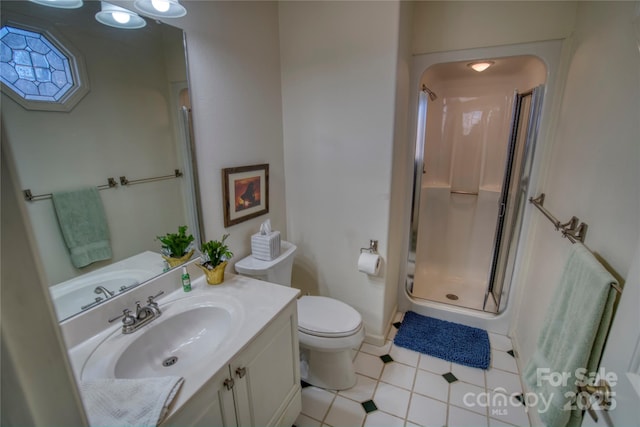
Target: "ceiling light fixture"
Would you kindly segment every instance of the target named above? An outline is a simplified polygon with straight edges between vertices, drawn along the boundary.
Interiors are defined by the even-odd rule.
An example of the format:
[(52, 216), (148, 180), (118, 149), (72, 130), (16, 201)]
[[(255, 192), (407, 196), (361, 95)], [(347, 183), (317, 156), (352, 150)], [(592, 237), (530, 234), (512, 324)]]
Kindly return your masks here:
[(146, 21), (136, 13), (121, 7), (102, 1), (101, 4), (101, 11), (95, 14), (96, 20), (105, 25), (117, 28), (126, 29), (138, 29), (146, 26)]
[(136, 9), (145, 14), (153, 17), (164, 18), (176, 18), (185, 16), (187, 12), (185, 8), (180, 4), (178, 0), (135, 0), (134, 5)]
[(467, 64), (469, 67), (478, 72), (481, 72), (485, 70), (491, 66), (495, 64), (495, 62), (493, 61), (478, 61), (480, 62), (475, 62)]
[(41, 5), (51, 7), (66, 9), (71, 9), (80, 8), (83, 4), (83, 0), (29, 0), (32, 2)]

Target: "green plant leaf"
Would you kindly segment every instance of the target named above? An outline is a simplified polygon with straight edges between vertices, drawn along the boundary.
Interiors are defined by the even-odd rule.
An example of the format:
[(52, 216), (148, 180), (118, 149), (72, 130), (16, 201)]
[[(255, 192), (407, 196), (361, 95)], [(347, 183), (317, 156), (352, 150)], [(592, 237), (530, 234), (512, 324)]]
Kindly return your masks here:
[(168, 256), (178, 258), (187, 253), (187, 249), (194, 240), (194, 237), (190, 234), (186, 236), (187, 225), (178, 226), (178, 233), (169, 233), (163, 236), (157, 236), (157, 239), (162, 243), (162, 247)]
[(225, 261), (230, 260), (233, 256), (233, 254), (225, 243), (226, 240), (229, 236), (229, 234), (224, 234), (221, 240), (213, 240), (203, 243), (201, 249), (203, 256), (203, 264), (213, 268)]

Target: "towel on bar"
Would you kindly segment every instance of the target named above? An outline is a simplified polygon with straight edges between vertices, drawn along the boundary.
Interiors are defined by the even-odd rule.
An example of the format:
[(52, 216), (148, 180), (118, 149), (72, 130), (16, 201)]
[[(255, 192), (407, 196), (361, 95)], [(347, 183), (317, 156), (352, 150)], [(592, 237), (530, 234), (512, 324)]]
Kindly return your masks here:
[(85, 381), (80, 384), (81, 395), (90, 426), (155, 426), (161, 423), (167, 414), (171, 404), (183, 383), (184, 379), (180, 377), (166, 377), (135, 379), (97, 379)]
[[(578, 382), (597, 370), (612, 317), (616, 293), (610, 283), (617, 283), (614, 278), (584, 245), (577, 243), (572, 245), (572, 249), (554, 294), (539, 336), (536, 349), (524, 371), (523, 378), (530, 391), (550, 402), (546, 411), (542, 411), (545, 405), (538, 405), (540, 418), (548, 427), (580, 426), (583, 412), (579, 409), (571, 410), (578, 392)], [(557, 374), (570, 374), (566, 382), (558, 381)], [(576, 371), (581, 368), (587, 371)]]
[(112, 253), (110, 243), (109, 231), (104, 210), (100, 196), (96, 187), (90, 187), (77, 190), (51, 193), (56, 214), (66, 245), (69, 250), (72, 263), (76, 268), (84, 267), (94, 262), (112, 258)]

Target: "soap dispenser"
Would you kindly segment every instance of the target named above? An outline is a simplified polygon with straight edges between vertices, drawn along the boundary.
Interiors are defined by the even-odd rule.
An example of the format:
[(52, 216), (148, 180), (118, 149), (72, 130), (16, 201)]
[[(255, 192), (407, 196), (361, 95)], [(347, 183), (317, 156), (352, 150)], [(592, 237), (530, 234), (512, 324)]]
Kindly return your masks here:
[(190, 276), (187, 271), (186, 266), (182, 266), (182, 272), (181, 279), (184, 293), (185, 292), (190, 292), (191, 290), (191, 285)]

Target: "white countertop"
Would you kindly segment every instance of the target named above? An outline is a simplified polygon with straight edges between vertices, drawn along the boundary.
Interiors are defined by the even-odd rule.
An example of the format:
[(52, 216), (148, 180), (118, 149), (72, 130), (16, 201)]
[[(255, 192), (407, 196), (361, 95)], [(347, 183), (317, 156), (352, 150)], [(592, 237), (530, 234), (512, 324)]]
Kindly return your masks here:
[[(248, 277), (225, 273), (225, 280), (223, 284), (214, 286), (208, 285), (203, 275), (192, 280), (192, 291), (186, 293), (180, 288), (157, 300), (161, 309), (169, 302), (191, 297), (197, 300), (198, 295), (215, 296), (219, 295), (221, 299), (231, 298), (240, 303), (241, 308), (240, 325), (234, 325), (233, 332), (216, 351), (213, 360), (207, 360), (206, 364), (197, 367), (199, 374), (185, 381), (171, 408), (170, 416), (175, 412), (187, 401), (215, 374), (226, 365), (288, 305), (298, 297), (299, 290), (253, 279)], [(121, 322), (111, 325), (107, 324), (105, 329), (69, 349), (70, 360), (77, 381), (81, 381), (83, 367), (95, 348), (108, 338), (114, 334), (120, 334)], [(132, 334), (144, 334), (145, 330), (154, 326), (154, 321)]]

